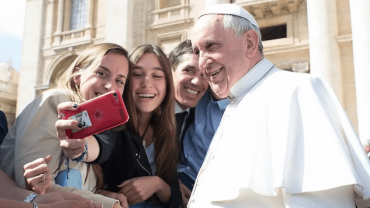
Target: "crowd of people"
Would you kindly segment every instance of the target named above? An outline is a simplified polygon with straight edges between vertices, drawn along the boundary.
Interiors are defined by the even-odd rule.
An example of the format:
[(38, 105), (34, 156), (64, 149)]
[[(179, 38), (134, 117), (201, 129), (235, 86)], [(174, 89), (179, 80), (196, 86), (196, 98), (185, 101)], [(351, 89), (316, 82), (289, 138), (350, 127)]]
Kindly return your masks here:
[[(129, 53), (121, 46), (109, 43), (98, 44), (85, 49), (57, 80), (53, 88), (41, 94), (22, 111), (8, 132), (0, 134), (6, 136), (0, 147), (0, 207), (133, 207), (137, 208), (162, 207), (212, 207), (299, 208), (303, 207), (332, 208), (368, 207), (370, 195), (370, 164), (362, 145), (338, 100), (328, 85), (319, 78), (306, 74), (293, 73), (278, 69), (263, 55), (262, 39), (257, 22), (245, 9), (233, 4), (219, 4), (204, 12), (196, 22), (192, 40), (185, 40), (175, 47), (168, 56), (157, 46), (146, 44), (136, 47)], [(67, 129), (79, 130), (84, 126), (78, 121), (60, 119), (61, 111), (76, 111), (81, 103), (102, 95), (113, 90), (121, 91), (130, 119), (125, 125), (86, 138), (70, 139), (66, 134)]]

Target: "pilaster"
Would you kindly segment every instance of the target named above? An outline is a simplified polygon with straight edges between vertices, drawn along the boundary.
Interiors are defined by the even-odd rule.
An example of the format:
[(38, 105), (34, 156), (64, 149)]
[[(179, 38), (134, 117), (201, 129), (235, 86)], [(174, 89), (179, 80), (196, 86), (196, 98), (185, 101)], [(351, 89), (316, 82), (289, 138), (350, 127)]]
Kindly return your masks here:
[(370, 144), (370, 56), (370, 40), (369, 36), (370, 32), (370, 17), (369, 13), (370, 9), (370, 0), (350, 0), (351, 25), (352, 29), (353, 56), (354, 60), (355, 85), (356, 87), (357, 109), (358, 122), (359, 132), (359, 136), (363, 143), (367, 143)]
[(342, 78), (342, 74), (341, 70), (339, 46), (335, 38), (338, 34), (336, 3), (336, 0), (326, 0), (324, 1), (307, 1), (308, 30), (309, 36), (310, 60), (310, 73), (319, 77), (320, 77), (330, 84), (330, 85), (343, 105)]
[(26, 9), (24, 33), (23, 43), (22, 50), (21, 71), (19, 80), (18, 91), (17, 109), (16, 112), (17, 116), (35, 97), (35, 90), (34, 88), (37, 84), (38, 77), (39, 73), (40, 57), (42, 38), (43, 34), (42, 35), (44, 21), (43, 19), (45, 2), (42, 0), (35, 0), (31, 1), (27, 1)]

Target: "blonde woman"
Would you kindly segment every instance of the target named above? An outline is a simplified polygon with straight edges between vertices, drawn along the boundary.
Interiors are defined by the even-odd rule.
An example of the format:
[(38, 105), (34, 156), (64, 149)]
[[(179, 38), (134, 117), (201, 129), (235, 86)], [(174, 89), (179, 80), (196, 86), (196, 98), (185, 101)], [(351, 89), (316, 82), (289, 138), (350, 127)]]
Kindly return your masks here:
[[(64, 142), (59, 140), (55, 124), (58, 119), (57, 110), (58, 105), (63, 102), (70, 101), (75, 102), (75, 108), (80, 103), (93, 98), (110, 91), (114, 90), (118, 90), (123, 93), (124, 88), (131, 64), (128, 60), (127, 51), (120, 46), (115, 44), (104, 43), (90, 47), (81, 53), (76, 59), (66, 70), (57, 81), (54, 89), (47, 91), (40, 95), (26, 107), (18, 117), (9, 132), (0, 148), (0, 168), (15, 181), (20, 186), (24, 188), (26, 184), (23, 174), (23, 167), (25, 164), (50, 154), (52, 158), (48, 165), (51, 174), (40, 174), (39, 178), (40, 184), (33, 184), (33, 190), (38, 187), (42, 190), (43, 183), (50, 179), (52, 183), (50, 190), (62, 190), (79, 194), (96, 202), (103, 203), (104, 207), (119, 207), (115, 200), (92, 193), (92, 191), (99, 190), (102, 185), (102, 181), (101, 172), (98, 166), (88, 164), (67, 159), (62, 152), (60, 145)], [(71, 183), (79, 183), (76, 188), (59, 186), (54, 183), (55, 178), (62, 181), (72, 179), (76, 179)], [(75, 121), (71, 121), (77, 128), (82, 126)], [(78, 141), (84, 143), (86, 139), (82, 139)]]

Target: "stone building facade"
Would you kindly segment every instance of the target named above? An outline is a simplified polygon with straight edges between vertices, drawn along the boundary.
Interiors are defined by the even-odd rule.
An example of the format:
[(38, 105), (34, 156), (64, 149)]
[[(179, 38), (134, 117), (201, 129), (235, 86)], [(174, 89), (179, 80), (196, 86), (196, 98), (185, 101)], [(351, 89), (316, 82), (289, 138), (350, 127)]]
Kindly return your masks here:
[(16, 71), (11, 65), (11, 63), (5, 62), (0, 62), (0, 110), (4, 112), (7, 118), (8, 123), (8, 127), (10, 127), (13, 123), (15, 119), (16, 112), (16, 108), (17, 94), (18, 88), (19, 72)]
[(28, 0), (27, 5), (20, 79), (17, 109), (18, 113), (41, 92), (50, 87), (57, 76), (81, 51), (86, 45), (108, 42), (120, 44), (129, 50), (139, 45), (146, 43), (158, 45), (168, 54), (179, 42), (192, 37), (192, 29), (198, 17), (205, 8), (220, 3), (231, 3), (240, 5), (250, 12), (256, 19), (261, 29), (265, 56), (282, 69), (298, 72), (307, 72), (322, 77), (331, 85), (345, 109), (350, 119), (362, 138), (370, 139), (370, 37), (370, 1), (365, 0), (209, 0)]

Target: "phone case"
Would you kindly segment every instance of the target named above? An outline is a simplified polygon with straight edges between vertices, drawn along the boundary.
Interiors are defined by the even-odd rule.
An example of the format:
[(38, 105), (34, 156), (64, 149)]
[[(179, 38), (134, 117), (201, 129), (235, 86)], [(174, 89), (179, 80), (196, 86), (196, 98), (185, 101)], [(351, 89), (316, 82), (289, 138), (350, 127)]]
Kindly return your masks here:
[(79, 130), (66, 129), (66, 135), (71, 139), (81, 139), (104, 131), (115, 127), (123, 124), (127, 122), (129, 118), (126, 108), (121, 95), (119, 91), (115, 90), (80, 104), (77, 111), (61, 111), (61, 118), (65, 120), (75, 120), (82, 123), (83, 127)]

